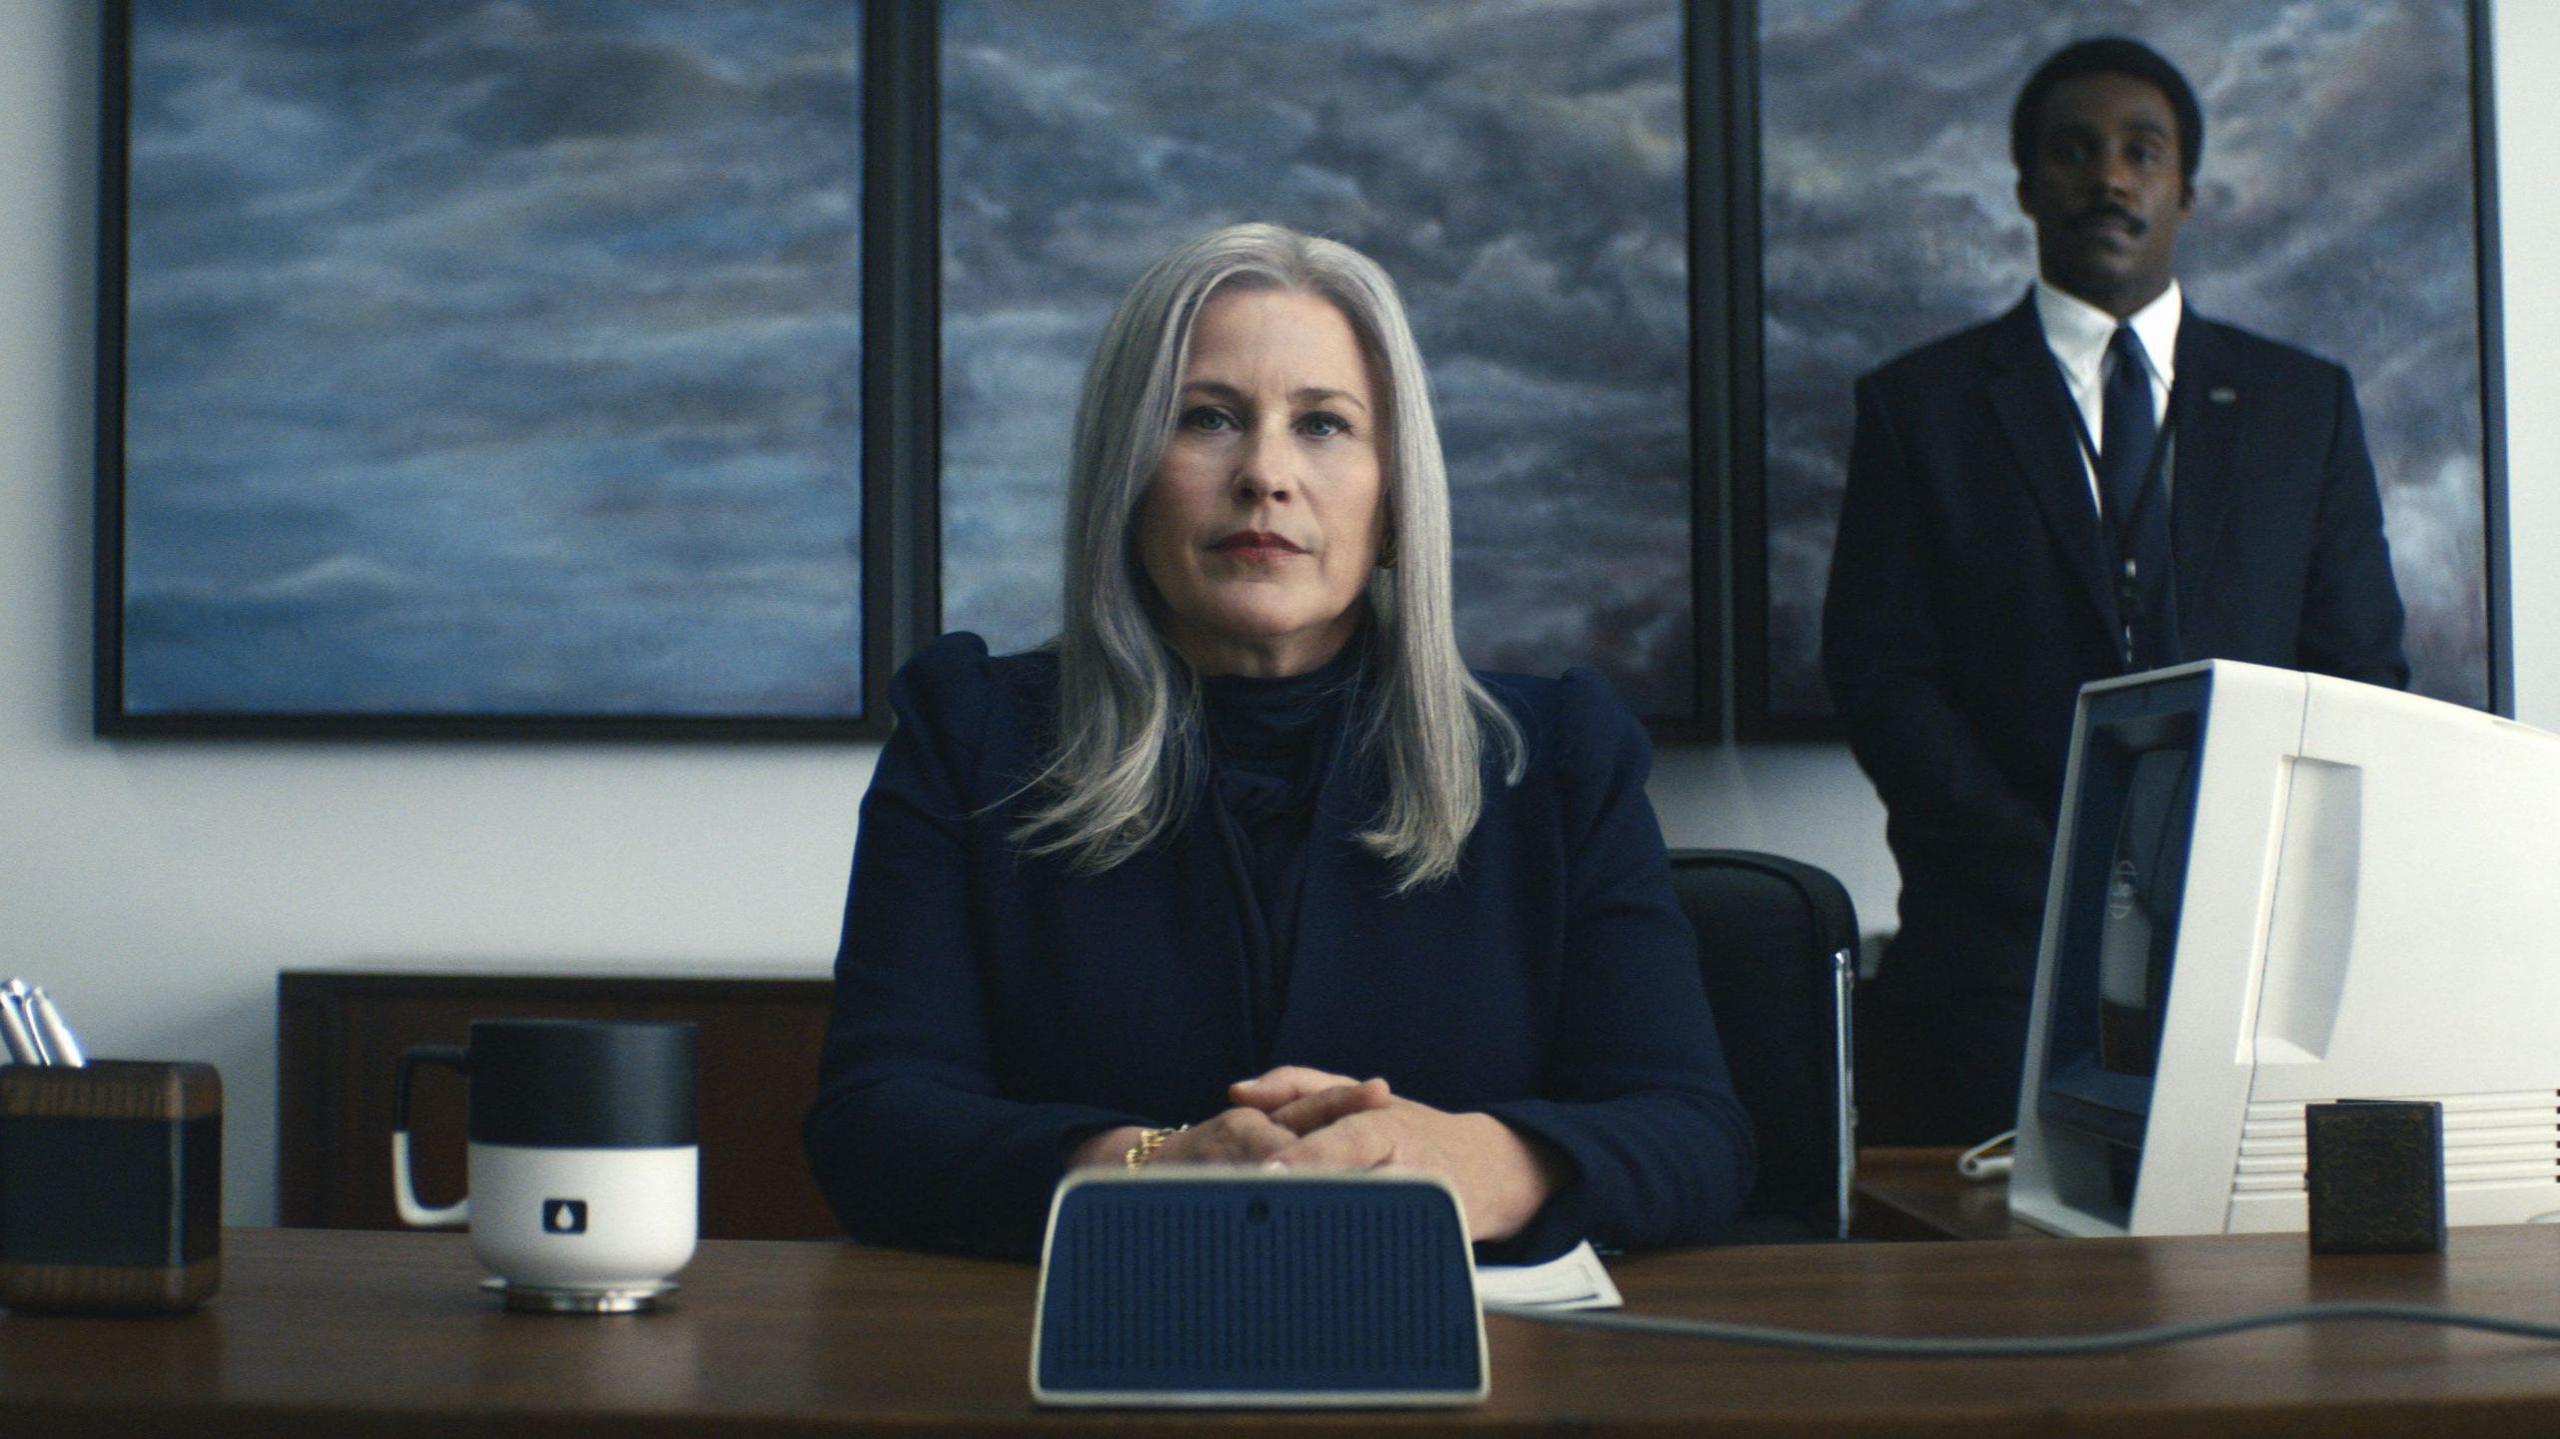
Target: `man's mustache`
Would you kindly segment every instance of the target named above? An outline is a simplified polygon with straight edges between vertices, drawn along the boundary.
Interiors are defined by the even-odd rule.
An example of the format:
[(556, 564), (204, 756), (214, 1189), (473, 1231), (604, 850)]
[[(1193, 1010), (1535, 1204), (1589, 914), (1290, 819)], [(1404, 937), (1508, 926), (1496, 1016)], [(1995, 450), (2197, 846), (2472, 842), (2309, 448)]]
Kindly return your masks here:
[(2139, 237), (2147, 232), (2149, 226), (2147, 222), (2126, 208), (2111, 204), (2100, 204), (2073, 215), (2068, 222), (2069, 228), (2076, 230), (2089, 228), (2102, 221), (2113, 220), (2123, 225), (2132, 236)]

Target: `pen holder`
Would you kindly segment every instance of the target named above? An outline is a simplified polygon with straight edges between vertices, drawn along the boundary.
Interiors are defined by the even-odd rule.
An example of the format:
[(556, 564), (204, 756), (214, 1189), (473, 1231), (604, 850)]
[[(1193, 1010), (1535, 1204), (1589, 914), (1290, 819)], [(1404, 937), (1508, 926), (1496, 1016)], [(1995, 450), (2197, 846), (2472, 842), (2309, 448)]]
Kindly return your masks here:
[(221, 1086), (218, 1072), (207, 1064), (99, 1060), (82, 1067), (15, 1065), (0, 1067), (0, 1306), (25, 1311), (175, 1313), (191, 1310), (213, 1295), (219, 1280)]

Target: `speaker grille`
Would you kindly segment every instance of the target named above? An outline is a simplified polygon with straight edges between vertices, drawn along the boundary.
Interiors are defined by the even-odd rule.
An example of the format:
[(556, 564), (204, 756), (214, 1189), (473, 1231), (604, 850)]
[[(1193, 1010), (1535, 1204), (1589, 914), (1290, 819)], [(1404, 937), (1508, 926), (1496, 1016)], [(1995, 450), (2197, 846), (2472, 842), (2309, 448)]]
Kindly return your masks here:
[(1437, 1186), (1369, 1180), (1188, 1180), (1084, 1184), (1062, 1193), (1049, 1247), (1040, 1328), (1039, 1378), (1044, 1389), (1176, 1394), (1470, 1392), (1481, 1384), (1480, 1330), (1466, 1238), (1454, 1202)]

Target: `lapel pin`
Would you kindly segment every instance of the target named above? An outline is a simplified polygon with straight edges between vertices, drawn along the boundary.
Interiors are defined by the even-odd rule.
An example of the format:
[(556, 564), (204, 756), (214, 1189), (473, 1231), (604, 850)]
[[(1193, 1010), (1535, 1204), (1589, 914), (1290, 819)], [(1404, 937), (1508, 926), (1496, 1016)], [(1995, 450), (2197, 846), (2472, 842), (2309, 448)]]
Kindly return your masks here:
[(2211, 389), (2208, 394), (2208, 401), (2218, 404), (2234, 404), (2238, 398), (2236, 389), (2226, 386), (2219, 386)]

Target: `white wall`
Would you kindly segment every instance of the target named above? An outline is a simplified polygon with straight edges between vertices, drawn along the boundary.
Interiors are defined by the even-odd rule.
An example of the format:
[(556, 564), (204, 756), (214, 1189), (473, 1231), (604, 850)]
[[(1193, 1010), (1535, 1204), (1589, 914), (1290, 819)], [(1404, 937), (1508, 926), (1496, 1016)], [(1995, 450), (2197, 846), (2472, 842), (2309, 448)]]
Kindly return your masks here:
[[(427, 961), (558, 970), (794, 968), (822, 973), (831, 952), (858, 797), (870, 774), (872, 747), (101, 742), (89, 733), (91, 453), (98, 43), (92, 6), (77, 0), (0, 0), (0, 507), (0, 971), (46, 982), (102, 1054), (211, 1060), (227, 1082), (226, 1212), (235, 1223), (273, 1219), (274, 972), (287, 967)], [(2509, 367), (2520, 707), (2525, 718), (2560, 728), (2560, 573), (2537, 577), (2527, 558), (2560, 555), (2560, 493), (2533, 482), (2560, 461), (2560, 377), (2530, 359), (2560, 346), (2560, 284), (2518, 284), (2560, 262), (2560, 167), (2535, 140), (2560, 134), (2560, 95), (2500, 87)], [(1848, 883), (1869, 928), (1890, 924), (1894, 878), (1873, 794), (1837, 745), (1665, 747), (1652, 790), (1672, 844), (1772, 849), (1829, 867)], [(2521, 76), (2560, 54), (2560, 5), (2507, 0), (2495, 7), (2502, 53)]]

